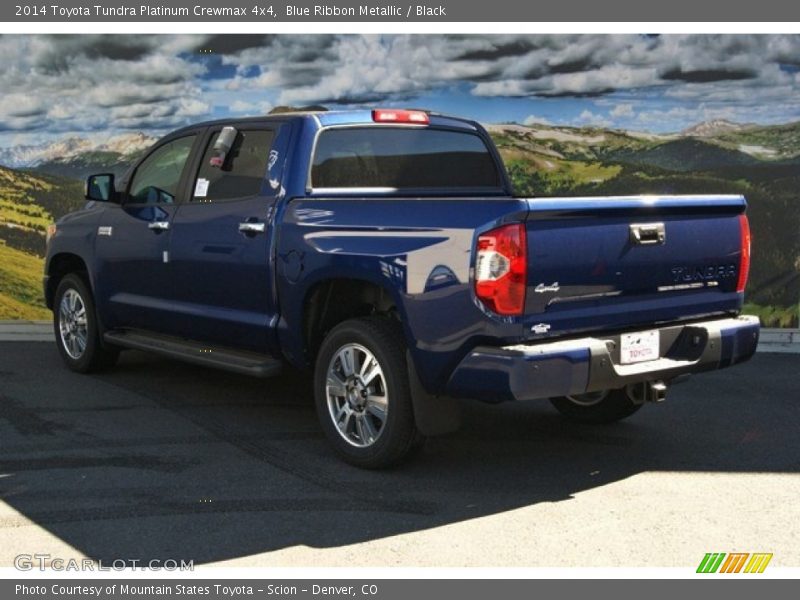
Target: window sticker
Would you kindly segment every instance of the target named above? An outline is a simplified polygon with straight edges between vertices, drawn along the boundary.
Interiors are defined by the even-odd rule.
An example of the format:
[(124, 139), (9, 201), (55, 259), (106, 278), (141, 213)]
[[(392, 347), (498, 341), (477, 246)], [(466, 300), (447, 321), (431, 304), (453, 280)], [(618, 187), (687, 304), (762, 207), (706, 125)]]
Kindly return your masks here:
[(208, 193), (208, 190), (210, 182), (208, 179), (202, 178), (197, 178), (194, 194), (195, 197), (206, 197)]

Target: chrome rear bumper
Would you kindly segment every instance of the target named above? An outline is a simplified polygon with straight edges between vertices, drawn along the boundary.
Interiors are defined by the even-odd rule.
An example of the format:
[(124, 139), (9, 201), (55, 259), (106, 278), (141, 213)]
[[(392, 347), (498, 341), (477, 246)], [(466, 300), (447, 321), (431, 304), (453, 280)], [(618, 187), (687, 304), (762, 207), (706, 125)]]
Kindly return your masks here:
[(740, 316), (678, 325), (651, 328), (660, 331), (660, 359), (626, 365), (620, 364), (619, 335), (600, 336), (534, 344), (521, 344), (502, 347), (478, 347), (465, 357), (455, 370), (448, 383), (447, 393), (454, 396), (471, 398), (492, 402), (507, 400), (527, 400), (579, 394), (600, 390), (621, 388), (634, 383), (657, 380), (668, 382), (681, 375), (724, 368), (748, 359), (755, 353), (760, 329), (758, 317)]

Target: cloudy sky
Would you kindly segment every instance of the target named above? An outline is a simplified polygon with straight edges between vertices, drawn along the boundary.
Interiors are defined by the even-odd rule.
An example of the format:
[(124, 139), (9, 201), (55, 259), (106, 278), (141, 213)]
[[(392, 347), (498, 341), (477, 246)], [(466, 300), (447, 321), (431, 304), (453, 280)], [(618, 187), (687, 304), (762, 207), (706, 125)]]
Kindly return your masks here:
[(462, 35), (367, 35), (73, 36), (5, 35), (0, 37), (0, 147), (38, 143), (71, 135), (98, 137), (122, 131), (164, 132), (179, 125), (219, 116), (264, 114), (274, 106), (321, 103), (331, 107), (370, 105), (423, 107), (491, 122), (540, 122), (571, 125), (597, 125), (656, 132), (676, 131), (703, 120), (721, 118), (742, 122), (775, 123), (800, 120), (800, 35), (710, 36), (564, 35), (492, 36)]

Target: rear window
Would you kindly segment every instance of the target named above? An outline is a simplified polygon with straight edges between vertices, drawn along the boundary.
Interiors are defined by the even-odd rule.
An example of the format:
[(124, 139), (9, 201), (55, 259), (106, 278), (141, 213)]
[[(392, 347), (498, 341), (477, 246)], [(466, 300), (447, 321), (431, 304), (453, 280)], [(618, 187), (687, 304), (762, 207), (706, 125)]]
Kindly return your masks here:
[(501, 184), (495, 161), (481, 138), (474, 134), (435, 129), (373, 127), (363, 128), (330, 129), (322, 132), (318, 140), (312, 170), (311, 179), (313, 188), (393, 188), (397, 189), (432, 188), (499, 188)]

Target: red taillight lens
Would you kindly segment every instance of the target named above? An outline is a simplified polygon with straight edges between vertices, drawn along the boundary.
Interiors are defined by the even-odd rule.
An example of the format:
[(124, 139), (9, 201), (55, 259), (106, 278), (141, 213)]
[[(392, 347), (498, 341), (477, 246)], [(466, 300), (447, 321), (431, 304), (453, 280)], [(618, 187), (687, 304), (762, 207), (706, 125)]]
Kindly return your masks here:
[(527, 273), (526, 230), (524, 224), (510, 224), (479, 235), (477, 243), (475, 269), (475, 289), (477, 297), (493, 312), (503, 315), (521, 315), (524, 309)]
[(744, 292), (747, 282), (749, 274), (751, 257), (751, 237), (748, 219), (746, 215), (742, 214), (739, 218), (740, 226), (740, 232), (741, 236), (740, 241), (741, 246), (739, 272), (737, 286), (737, 292)]
[(395, 123), (403, 123), (429, 125), (429, 118), (428, 114), (422, 111), (381, 109), (372, 110), (372, 117), (374, 122)]

